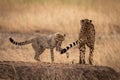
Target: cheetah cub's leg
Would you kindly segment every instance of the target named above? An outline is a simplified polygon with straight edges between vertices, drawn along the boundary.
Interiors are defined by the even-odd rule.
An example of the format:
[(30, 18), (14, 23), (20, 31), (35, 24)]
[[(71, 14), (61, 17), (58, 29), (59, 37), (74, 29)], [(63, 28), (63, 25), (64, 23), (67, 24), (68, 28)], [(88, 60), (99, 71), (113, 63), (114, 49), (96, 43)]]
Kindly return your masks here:
[(54, 55), (53, 48), (50, 49), (51, 57), (51, 61), (53, 64), (54, 60)]
[(94, 47), (89, 47), (90, 51), (89, 52), (89, 64), (93, 65), (93, 57)]
[(34, 58), (35, 60), (40, 61), (39, 56), (43, 53), (45, 49), (43, 48), (39, 48), (39, 51), (36, 51)]
[(43, 53), (45, 49), (41, 46), (40, 45), (39, 46), (36, 42), (32, 44), (33, 50), (34, 48), (35, 54), (34, 59), (38, 61), (40, 61), (39, 56)]
[(40, 61), (39, 56), (46, 50), (44, 48), (40, 48), (38, 49), (40, 50), (36, 51), (34, 59), (38, 61)]
[(85, 49), (86, 51), (85, 45), (81, 45), (83, 46), (79, 46), (80, 53), (79, 60), (79, 64), (85, 64)]
[(34, 59), (38, 61), (40, 61), (39, 56), (39, 52), (36, 51), (35, 54)]

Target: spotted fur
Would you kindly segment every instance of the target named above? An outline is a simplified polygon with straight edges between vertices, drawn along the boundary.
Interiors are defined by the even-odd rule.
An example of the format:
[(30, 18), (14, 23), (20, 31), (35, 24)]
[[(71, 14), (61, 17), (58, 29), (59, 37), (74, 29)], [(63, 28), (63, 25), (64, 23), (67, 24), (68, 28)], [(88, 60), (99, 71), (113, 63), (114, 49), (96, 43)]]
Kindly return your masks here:
[(65, 46), (67, 47), (61, 50), (61, 54), (63, 54), (69, 50), (71, 48), (77, 45), (78, 45), (78, 40), (75, 41), (71, 43), (67, 46)]
[(55, 47), (57, 52), (58, 50), (60, 52), (62, 48), (61, 47), (62, 42), (65, 40), (65, 33), (64, 35), (59, 33), (54, 33), (56, 34), (46, 35), (41, 35), (37, 37), (30, 40), (27, 40), (23, 42), (17, 42), (14, 40), (12, 39), (14, 38), (9, 38), (9, 41), (15, 45), (22, 46), (22, 45), (26, 45), (31, 43), (33, 48), (35, 52), (35, 54), (34, 59), (38, 61), (40, 61), (39, 57), (45, 50), (46, 49), (50, 49), (51, 57), (51, 61), (54, 62), (54, 52), (53, 51)]
[(85, 64), (86, 63), (85, 60), (85, 53), (86, 47), (85, 46), (86, 44), (89, 48), (90, 49), (89, 54), (89, 64), (93, 64), (93, 53), (94, 49), (95, 37), (95, 30), (94, 26), (92, 22), (92, 20), (87, 19), (84, 19), (80, 20), (80, 23), (81, 27), (78, 40), (76, 40), (76, 41), (72, 43), (67, 46), (65, 46), (67, 47), (61, 50), (61, 54), (65, 53), (66, 52), (71, 48), (76, 45), (79, 44), (79, 52), (80, 50), (79, 63), (81, 64)]

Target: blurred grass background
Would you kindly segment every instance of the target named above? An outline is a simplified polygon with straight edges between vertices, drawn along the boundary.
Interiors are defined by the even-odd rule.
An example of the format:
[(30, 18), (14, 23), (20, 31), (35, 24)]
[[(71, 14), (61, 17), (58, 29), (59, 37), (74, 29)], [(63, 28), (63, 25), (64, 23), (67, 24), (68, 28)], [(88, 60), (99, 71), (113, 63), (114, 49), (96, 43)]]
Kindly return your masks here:
[[(117, 70), (118, 71), (120, 71), (120, 59), (119, 61), (120, 55), (120, 49), (119, 51), (120, 43), (120, 1), (118, 0), (0, 0), (0, 52), (0, 61), (4, 60), (25, 61), (36, 61), (33, 59), (34, 53), (34, 52), (30, 44), (22, 47), (18, 47), (14, 46), (8, 41), (8, 37), (12, 36), (15, 40), (19, 41), (23, 41), (30, 38), (31, 36), (35, 36), (33, 34), (39, 33), (39, 34), (43, 33), (47, 34), (57, 32), (67, 33), (67, 37), (64, 43), (63, 42), (63, 47), (70, 43), (78, 38), (78, 35), (80, 27), (80, 22), (79, 24), (80, 19), (87, 18), (93, 20), (93, 24), (95, 25), (96, 33), (95, 56), (94, 55), (95, 64), (98, 65), (105, 65), (110, 66)], [(56, 51), (55, 58), (57, 59), (55, 59), (57, 63), (71, 63), (74, 59), (75, 63), (77, 63), (79, 58), (79, 50), (75, 47), (69, 51), (70, 55), (70, 59), (66, 59), (66, 55), (59, 55)], [(41, 55), (41, 59), (46, 62), (50, 62), (50, 57), (49, 50), (47, 50)], [(87, 50), (87, 56), (88, 54), (88, 48)]]

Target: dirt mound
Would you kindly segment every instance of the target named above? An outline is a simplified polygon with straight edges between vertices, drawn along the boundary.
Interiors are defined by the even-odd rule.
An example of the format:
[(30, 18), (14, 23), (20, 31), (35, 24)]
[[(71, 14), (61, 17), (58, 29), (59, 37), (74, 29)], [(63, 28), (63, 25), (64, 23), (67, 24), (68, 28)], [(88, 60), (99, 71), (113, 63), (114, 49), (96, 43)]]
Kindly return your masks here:
[(88, 65), (72, 64), (62, 64), (58, 63), (60, 64), (54, 63), (55, 64), (45, 63), (39, 63), (35, 62), (37, 63), (25, 62), (13, 62), (5, 61), (1, 61), (0, 64), (0, 80), (120, 80), (120, 76), (116, 71), (109, 67), (101, 66), (92, 66)]

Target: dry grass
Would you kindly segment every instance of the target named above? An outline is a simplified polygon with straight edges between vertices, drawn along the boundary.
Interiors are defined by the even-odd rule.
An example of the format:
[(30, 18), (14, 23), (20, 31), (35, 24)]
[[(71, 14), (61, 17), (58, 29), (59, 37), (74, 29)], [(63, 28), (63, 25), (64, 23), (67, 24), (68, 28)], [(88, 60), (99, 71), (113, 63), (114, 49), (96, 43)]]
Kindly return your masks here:
[[(33, 33), (36, 32), (45, 33), (62, 32), (67, 34), (67, 38), (65, 42), (63, 43), (63, 47), (69, 43), (77, 39), (80, 27), (79, 22), (79, 20), (83, 18), (87, 18), (92, 19), (96, 29), (96, 38), (95, 53), (95, 57), (94, 57), (96, 66), (97, 65), (105, 65), (110, 66), (117, 70), (118, 71), (120, 71), (120, 59), (119, 61), (120, 55), (120, 49), (119, 51), (120, 43), (120, 21), (120, 15), (119, 17), (120, 9), (120, 1), (118, 0), (105, 0), (107, 1), (101, 0), (80, 0), (82, 1), (76, 0), (48, 0), (0, 0), (0, 46), (0, 60), (2, 61), (6, 60), (13, 61), (28, 61), (35, 62), (34, 58), (33, 60), (34, 52), (30, 44), (22, 47), (16, 47), (9, 43), (8, 38), (9, 36), (13, 36), (16, 40), (20, 41), (25, 40), (30, 38), (30, 36), (34, 36)], [(70, 55), (70, 56), (69, 60), (68, 58), (67, 60), (65, 55), (60, 55), (59, 53), (55, 52), (55, 62), (60, 63), (71, 63), (73, 60), (75, 64), (76, 62), (77, 64), (79, 57), (79, 53), (78, 49), (74, 48), (69, 51)], [(41, 56), (41, 60), (45, 62), (50, 62), (50, 57), (49, 50), (46, 50)]]

